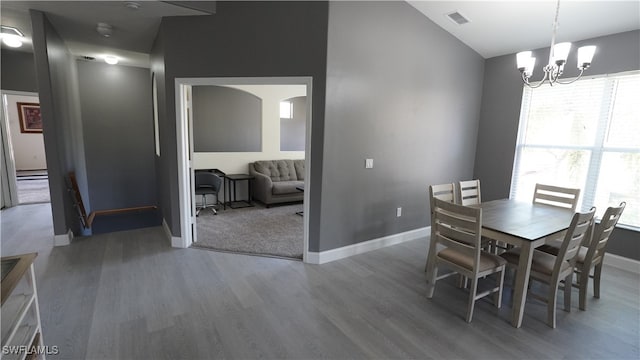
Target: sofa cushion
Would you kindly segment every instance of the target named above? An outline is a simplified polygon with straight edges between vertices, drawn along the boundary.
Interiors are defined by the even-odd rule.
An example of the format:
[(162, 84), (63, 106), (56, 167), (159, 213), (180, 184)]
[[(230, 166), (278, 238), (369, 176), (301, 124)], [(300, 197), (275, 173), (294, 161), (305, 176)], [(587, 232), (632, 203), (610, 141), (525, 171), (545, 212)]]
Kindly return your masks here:
[(294, 166), (296, 173), (297, 179), (303, 181), (305, 177), (305, 161), (306, 160), (303, 159), (299, 160), (294, 160)]
[(279, 195), (297, 193), (301, 193), (301, 191), (296, 189), (297, 185), (298, 186), (304, 185), (304, 182), (300, 181), (281, 181), (273, 183), (272, 192), (273, 195)]
[(286, 181), (293, 181), (298, 180), (295, 169), (293, 160), (263, 160), (261, 161), (257, 161), (253, 164), (256, 171), (270, 177), (273, 182)]

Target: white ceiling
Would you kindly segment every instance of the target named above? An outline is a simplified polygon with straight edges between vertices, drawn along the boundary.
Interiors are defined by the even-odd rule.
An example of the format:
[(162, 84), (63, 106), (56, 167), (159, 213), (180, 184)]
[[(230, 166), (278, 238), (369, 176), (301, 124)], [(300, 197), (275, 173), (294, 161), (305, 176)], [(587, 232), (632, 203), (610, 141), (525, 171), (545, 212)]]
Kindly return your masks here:
[[(547, 0), (529, 1), (510, 0), (512, 1), (407, 1), (438, 25), (486, 58), (546, 47), (550, 45), (556, 2)], [(572, 42), (622, 32), (640, 29), (640, 0), (616, 1), (590, 1), (562, 0), (560, 6), (557, 42), (567, 41)], [(472, 22), (458, 26), (445, 15), (457, 10)]]
[[(162, 16), (207, 15), (207, 13), (175, 5), (182, 2), (139, 1), (141, 8), (133, 11), (125, 6), (125, 1), (6, 1), (0, 0), (2, 25), (17, 26), (27, 37), (27, 42), (21, 51), (31, 51), (31, 30), (29, 8), (44, 11), (73, 54), (99, 58), (109, 53), (121, 57), (121, 65), (148, 66), (150, 50)], [(407, 1), (437, 24), (486, 58), (549, 46), (556, 3), (548, 0), (528, 1), (511, 0), (507, 1)], [(621, 32), (640, 29), (640, 0), (614, 1), (589, 1), (563, 0), (560, 9), (558, 41), (576, 41)], [(107, 22), (113, 26), (113, 35), (109, 38), (101, 37), (95, 29), (98, 22)], [(457, 10), (472, 21), (467, 24), (459, 26), (444, 15)], [(207, 6), (215, 2), (193, 1), (183, 1), (182, 4)]]
[[(167, 16), (205, 15), (209, 13), (174, 5), (179, 2), (170, 3), (158, 1), (137, 1), (141, 7), (136, 10), (125, 7), (125, 1), (3, 1), (0, 4), (2, 25), (15, 26), (24, 33), (27, 40), (20, 51), (32, 51), (31, 39), (32, 35), (29, 9), (44, 11), (58, 33), (65, 41), (72, 55), (100, 58), (108, 54), (118, 56), (122, 65), (149, 66), (149, 54), (162, 17)], [(104, 22), (113, 26), (113, 34), (106, 38), (97, 33), (96, 28), (98, 22)]]

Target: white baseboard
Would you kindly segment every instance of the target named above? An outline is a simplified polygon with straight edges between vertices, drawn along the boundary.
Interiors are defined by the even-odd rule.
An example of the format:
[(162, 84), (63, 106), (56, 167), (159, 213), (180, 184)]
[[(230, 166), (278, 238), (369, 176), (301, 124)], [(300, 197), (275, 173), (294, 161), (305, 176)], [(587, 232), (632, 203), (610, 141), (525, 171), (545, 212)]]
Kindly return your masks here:
[(70, 245), (71, 242), (73, 238), (73, 232), (69, 229), (67, 234), (55, 235), (54, 236), (54, 246), (65, 246)]
[(430, 226), (409, 231), (367, 241), (342, 247), (321, 252), (309, 252), (307, 262), (313, 264), (322, 264), (360, 254), (385, 247), (417, 239), (417, 238), (429, 236), (431, 227)]
[(181, 248), (185, 248), (187, 247), (184, 243), (181, 237), (177, 237), (172, 235), (171, 231), (165, 219), (163, 217), (162, 226), (165, 232), (165, 234), (172, 247)]
[(607, 265), (638, 274), (640, 274), (640, 261), (609, 253), (605, 253), (604, 260), (604, 264)]

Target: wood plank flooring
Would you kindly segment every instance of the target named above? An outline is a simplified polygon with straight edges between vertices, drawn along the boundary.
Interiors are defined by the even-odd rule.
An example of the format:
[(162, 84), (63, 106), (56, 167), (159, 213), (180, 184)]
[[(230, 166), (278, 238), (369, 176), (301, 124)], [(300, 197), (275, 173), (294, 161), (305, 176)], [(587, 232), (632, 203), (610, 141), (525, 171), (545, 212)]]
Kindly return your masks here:
[[(467, 293), (454, 286), (455, 279), (438, 282), (433, 299), (427, 299), (424, 269), (428, 240), (421, 239), (322, 265), (309, 265), (294, 261), (239, 255), (194, 249), (173, 249), (165, 239), (162, 228), (150, 228), (75, 239), (70, 246), (53, 248), (50, 209), (46, 203), (3, 210), (1, 214), (2, 257), (37, 250), (36, 268), (45, 345), (58, 345), (61, 353), (48, 359), (377, 359), (530, 359), (534, 358), (601, 359), (638, 359), (640, 355), (640, 280), (638, 275), (609, 267), (604, 268), (602, 299), (589, 298), (586, 311), (577, 310), (578, 294), (574, 289), (572, 313), (558, 310), (558, 328), (554, 330), (546, 326), (546, 305), (528, 298), (522, 329), (510, 326), (511, 300), (507, 290), (502, 309), (498, 310), (488, 301), (478, 301), (471, 325), (464, 321)], [(557, 306), (563, 307), (561, 295)]]

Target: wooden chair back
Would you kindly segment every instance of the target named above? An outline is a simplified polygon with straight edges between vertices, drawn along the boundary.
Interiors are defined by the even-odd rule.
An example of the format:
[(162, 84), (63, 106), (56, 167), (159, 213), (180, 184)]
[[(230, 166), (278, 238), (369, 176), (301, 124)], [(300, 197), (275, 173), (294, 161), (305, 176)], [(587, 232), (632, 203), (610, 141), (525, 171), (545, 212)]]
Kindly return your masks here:
[(458, 184), (458, 198), (461, 205), (465, 206), (479, 204), (481, 203), (480, 180), (470, 180), (468, 181), (460, 181)]
[(533, 203), (538, 203), (561, 207), (568, 208), (574, 211), (576, 210), (580, 193), (580, 189), (558, 187), (550, 185), (536, 184), (535, 191), (534, 189)]
[(607, 209), (600, 222), (595, 228), (593, 237), (588, 247), (588, 250), (585, 259), (585, 265), (589, 266), (592, 263), (599, 263), (603, 258), (608, 240), (616, 225), (626, 206), (626, 202), (621, 202), (619, 206), (615, 207), (610, 207)]
[(589, 242), (593, 232), (593, 228), (595, 211), (595, 207), (592, 207), (588, 212), (582, 213), (575, 213), (572, 219), (570, 226), (567, 231), (557, 256), (553, 272), (562, 278), (561, 274), (564, 262), (569, 262), (569, 267), (565, 267), (566, 270), (572, 272), (574, 267), (581, 244), (585, 241)]
[(431, 185), (429, 187), (430, 205), (433, 213), (434, 201), (432, 200), (437, 199), (452, 203), (456, 203), (455, 185), (452, 183), (447, 184)]
[(461, 253), (465, 253), (474, 259), (472, 272), (476, 274), (479, 270), (481, 247), (482, 208), (471, 208), (435, 198), (434, 200), (433, 221), (432, 225), (434, 237), (437, 243)]

